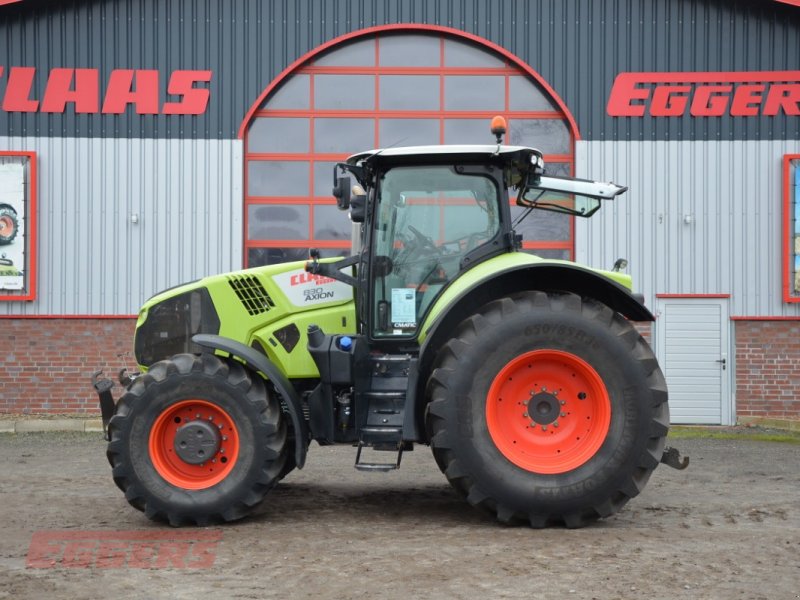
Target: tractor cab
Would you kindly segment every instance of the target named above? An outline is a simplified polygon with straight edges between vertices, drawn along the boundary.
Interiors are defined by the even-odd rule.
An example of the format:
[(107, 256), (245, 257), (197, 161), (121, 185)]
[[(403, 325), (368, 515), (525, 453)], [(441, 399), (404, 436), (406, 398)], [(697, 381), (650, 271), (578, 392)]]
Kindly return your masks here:
[[(500, 118), (492, 121), (492, 131), (497, 137), (497, 145), (428, 146), (381, 149), (356, 154), (334, 168), (334, 192), (341, 210), (349, 210), (350, 219), (358, 226), (353, 245), (359, 267), (357, 281), (340, 270), (355, 263), (356, 257), (331, 265), (309, 262), (308, 271), (347, 281), (356, 286), (361, 332), (374, 341), (413, 341), (435, 301), (449, 285), (467, 271), (492, 257), (521, 249), (522, 238), (513, 229), (536, 208), (589, 218), (600, 208), (602, 199), (612, 199), (628, 189), (617, 184), (547, 176), (542, 153), (532, 148), (501, 145), (506, 123)], [(529, 208), (516, 223), (512, 222), (509, 196), (516, 197), (517, 205)]]

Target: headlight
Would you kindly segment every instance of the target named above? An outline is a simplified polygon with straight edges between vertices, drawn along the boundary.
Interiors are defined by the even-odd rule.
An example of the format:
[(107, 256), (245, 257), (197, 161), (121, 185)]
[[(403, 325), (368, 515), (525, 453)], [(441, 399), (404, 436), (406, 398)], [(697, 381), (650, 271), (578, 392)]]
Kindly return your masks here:
[(137, 363), (143, 366), (148, 366), (158, 361), (180, 353), (201, 353), (201, 348), (191, 342), (192, 336), (199, 333), (218, 334), (220, 322), (207, 288), (200, 288), (168, 299), (149, 308), (146, 320), (137, 329), (135, 337), (135, 352)]

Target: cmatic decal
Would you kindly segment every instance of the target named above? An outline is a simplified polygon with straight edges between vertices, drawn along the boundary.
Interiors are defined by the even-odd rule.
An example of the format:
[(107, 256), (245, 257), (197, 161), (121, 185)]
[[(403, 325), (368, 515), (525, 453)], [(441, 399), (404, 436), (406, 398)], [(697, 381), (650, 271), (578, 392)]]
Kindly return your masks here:
[(160, 73), (156, 70), (115, 69), (110, 72), (101, 106), (99, 69), (86, 68), (51, 68), (40, 102), (33, 94), (37, 68), (33, 67), (10, 67), (7, 72), (0, 65), (0, 79), (7, 78), (1, 106), (4, 112), (22, 112), (65, 113), (67, 103), (73, 104), (75, 113), (90, 114), (123, 114), (129, 105), (134, 105), (136, 114), (197, 115), (206, 112), (211, 90), (196, 85), (211, 81), (212, 74), (211, 70), (177, 70), (171, 73), (165, 92), (174, 99), (160, 104)]
[(793, 116), (800, 115), (800, 71), (731, 72), (621, 73), (615, 78), (607, 105), (608, 115), (615, 117), (679, 117), (688, 115), (692, 117), (719, 117), (728, 115), (736, 117), (771, 116), (782, 114)]
[(301, 269), (278, 274), (272, 278), (291, 303), (297, 306), (306, 306), (324, 303), (348, 301), (353, 299), (352, 287), (335, 279), (309, 273)]

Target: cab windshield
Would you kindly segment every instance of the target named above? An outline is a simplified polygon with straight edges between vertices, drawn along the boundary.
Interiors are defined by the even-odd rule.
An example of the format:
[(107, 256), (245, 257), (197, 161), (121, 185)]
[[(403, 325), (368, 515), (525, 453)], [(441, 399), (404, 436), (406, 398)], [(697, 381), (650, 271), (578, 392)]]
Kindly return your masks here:
[(421, 318), (444, 286), (458, 275), (464, 256), (493, 239), (500, 229), (499, 192), (495, 181), (486, 175), (461, 173), (453, 166), (423, 167), (396, 167), (383, 174), (376, 210), (373, 249), (373, 293), (374, 305), (373, 334), (377, 336), (402, 336), (414, 334)]

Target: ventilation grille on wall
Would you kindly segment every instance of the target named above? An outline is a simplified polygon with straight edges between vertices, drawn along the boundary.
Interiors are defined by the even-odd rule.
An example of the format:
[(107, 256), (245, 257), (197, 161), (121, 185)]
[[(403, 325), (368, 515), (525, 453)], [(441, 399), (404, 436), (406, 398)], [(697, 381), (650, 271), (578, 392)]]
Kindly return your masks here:
[(251, 316), (266, 312), (275, 306), (273, 301), (268, 294), (259, 280), (254, 276), (230, 276), (228, 279), (231, 286), (246, 309)]

